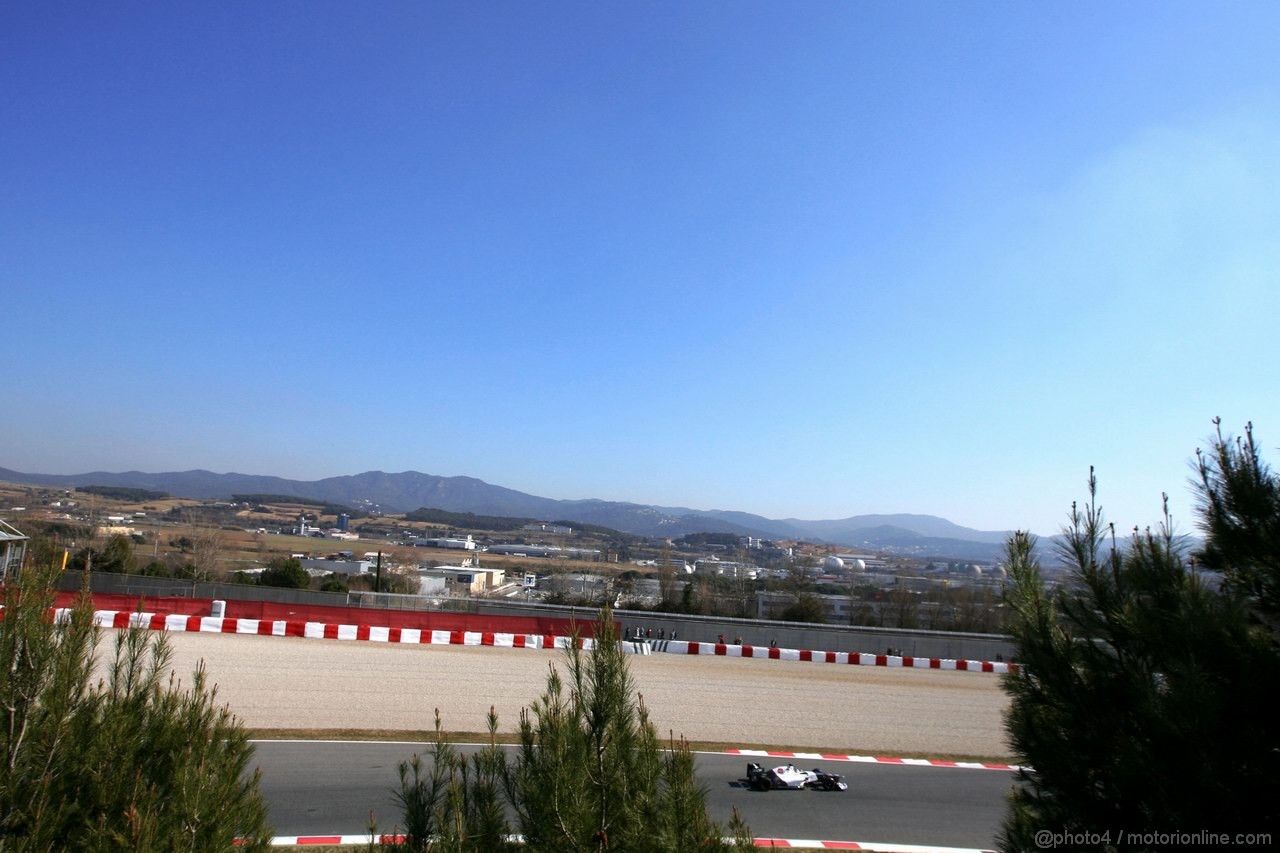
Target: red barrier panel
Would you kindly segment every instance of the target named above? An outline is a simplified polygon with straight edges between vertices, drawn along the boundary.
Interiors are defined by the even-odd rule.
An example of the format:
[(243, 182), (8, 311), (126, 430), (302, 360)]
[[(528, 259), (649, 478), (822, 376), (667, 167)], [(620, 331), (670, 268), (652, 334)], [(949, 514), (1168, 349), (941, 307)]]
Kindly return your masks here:
[[(563, 618), (427, 611), (408, 611), (338, 606), (286, 604), (261, 601), (247, 601), (228, 599), (224, 616), (228, 619), (252, 619), (287, 622), (362, 625), (395, 628), (413, 628), (425, 631), (475, 632), (570, 636), (576, 628), (585, 638), (594, 636), (595, 623), (591, 620), (580, 621)], [(132, 614), (141, 608), (144, 612), (165, 615), (176, 614), (197, 617), (211, 615), (212, 599), (93, 593), (94, 610)], [(59, 591), (56, 600), (56, 607), (72, 607), (79, 592)], [(188, 631), (199, 631), (199, 624), (188, 621)]]
[[(190, 615), (209, 615), (211, 603), (210, 599), (195, 599), (180, 597), (146, 597), (144, 611), (148, 613)], [(139, 596), (118, 594), (105, 594), (93, 593), (92, 598), (95, 610), (136, 612), (138, 608)], [(55, 608), (72, 608), (79, 595), (78, 591), (58, 591), (55, 600)]]

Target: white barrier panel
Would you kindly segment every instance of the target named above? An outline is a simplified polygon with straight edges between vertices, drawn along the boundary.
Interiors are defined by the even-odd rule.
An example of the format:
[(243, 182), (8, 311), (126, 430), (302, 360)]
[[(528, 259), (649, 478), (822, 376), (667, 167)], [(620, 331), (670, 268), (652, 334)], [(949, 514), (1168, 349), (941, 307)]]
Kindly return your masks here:
[(504, 633), (494, 634), (493, 646), (510, 648), (514, 646), (514, 636), (511, 634)]
[(251, 619), (237, 619), (236, 634), (257, 634), (258, 632), (261, 620)]
[(956, 660), (944, 659), (940, 661), (940, 669), (945, 670), (956, 670)]
[(401, 643), (417, 644), (422, 642), (422, 629), (401, 629)]
[(779, 649), (779, 659), (783, 660), (794, 661), (800, 660), (800, 655), (799, 650), (793, 649)]
[(324, 635), (325, 623), (307, 622), (304, 626), (304, 637), (311, 638), (323, 639)]
[(156, 614), (148, 613), (132, 613), (129, 618), (129, 623), (131, 627), (138, 627), (149, 628), (151, 619)]
[(115, 611), (94, 611), (93, 624), (98, 627), (112, 627), (115, 615)]
[(369, 630), (369, 640), (375, 642), (389, 642), (390, 634), (390, 627), (377, 627), (371, 626)]
[(170, 631), (181, 632), (186, 630), (188, 620), (187, 616), (179, 614), (170, 614), (165, 617), (165, 630)]
[(287, 622), (282, 620), (280, 621), (272, 621), (272, 636), (286, 636), (287, 630)]
[(886, 665), (889, 667), (902, 667), (903, 663), (903, 658), (900, 656), (886, 656)]
[(463, 646), (477, 646), (482, 645), (482, 633), (478, 632), (463, 632)]
[(429, 642), (432, 644), (441, 644), (448, 645), (450, 642), (452, 632), (439, 630), (432, 630), (430, 633), (431, 637)]
[(221, 633), (224, 619), (212, 617), (201, 617), (199, 632), (216, 633)]
[(354, 625), (337, 625), (337, 639), (342, 640), (356, 640), (358, 635), (358, 626)]

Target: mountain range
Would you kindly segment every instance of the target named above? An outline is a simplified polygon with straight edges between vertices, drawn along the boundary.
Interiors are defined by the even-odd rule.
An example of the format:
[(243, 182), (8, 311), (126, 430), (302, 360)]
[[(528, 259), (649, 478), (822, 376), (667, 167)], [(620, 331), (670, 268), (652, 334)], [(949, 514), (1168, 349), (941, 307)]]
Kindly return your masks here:
[(229, 499), (233, 494), (266, 494), (287, 495), (391, 513), (403, 513), (424, 507), (477, 514), (574, 521), (650, 537), (676, 538), (695, 532), (719, 532), (773, 539), (799, 539), (824, 542), (859, 549), (922, 557), (987, 561), (997, 559), (1008, 531), (981, 531), (960, 526), (937, 516), (909, 514), (860, 515), (834, 520), (772, 519), (744, 512), (671, 507), (602, 500), (557, 500), (524, 493), (465, 476), (443, 477), (416, 472), (388, 473), (379, 471), (307, 481), (260, 475), (220, 474), (204, 470), (157, 473), (132, 472), (94, 472), (72, 475), (31, 474), (0, 468), (0, 481), (36, 485), (66, 487), (94, 485), (150, 489), (180, 497), (205, 500)]

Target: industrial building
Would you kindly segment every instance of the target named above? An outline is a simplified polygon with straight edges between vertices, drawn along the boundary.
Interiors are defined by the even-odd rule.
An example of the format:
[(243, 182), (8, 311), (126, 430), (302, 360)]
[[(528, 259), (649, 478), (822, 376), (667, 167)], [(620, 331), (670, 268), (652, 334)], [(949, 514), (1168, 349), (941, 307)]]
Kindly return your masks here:
[(503, 585), (505, 577), (505, 570), (499, 569), (459, 566), (437, 566), (429, 568), (419, 568), (415, 573), (420, 579), (439, 578), (443, 579), (445, 593), (453, 595), (476, 595), (491, 591)]
[(423, 547), (462, 550), (476, 550), (476, 544), (470, 534), (463, 538), (446, 537), (432, 538), (419, 538), (412, 543), (416, 547)]

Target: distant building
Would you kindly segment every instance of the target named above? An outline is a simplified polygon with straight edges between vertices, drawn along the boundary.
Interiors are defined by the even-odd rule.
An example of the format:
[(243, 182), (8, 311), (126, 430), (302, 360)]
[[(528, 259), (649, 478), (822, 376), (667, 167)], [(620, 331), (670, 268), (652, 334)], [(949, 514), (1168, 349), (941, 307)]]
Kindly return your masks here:
[(579, 560), (596, 561), (600, 559), (601, 554), (600, 550), (590, 549), (562, 548), (557, 546), (537, 545), (531, 545), (515, 543), (499, 543), (487, 547), (487, 552), (492, 554), (499, 555), (527, 557), (543, 557), (548, 558), (563, 557), (567, 559)]
[(715, 576), (721, 576), (736, 579), (756, 579), (764, 571), (761, 567), (713, 558), (695, 561), (694, 570), (697, 574)]
[(475, 550), (477, 546), (471, 535), (467, 535), (465, 539), (445, 537), (433, 538), (421, 538), (414, 541), (413, 546), (418, 547), (464, 550)]
[(21, 568), (26, 554), (27, 544), (30, 538), (0, 519), (0, 581), (5, 581), (17, 575)]
[(422, 578), (443, 578), (445, 594), (460, 595), (475, 595), (496, 589), (503, 584), (505, 577), (505, 570), (473, 567), (437, 566), (429, 568), (418, 569), (415, 574)]
[(374, 564), (368, 561), (319, 559), (311, 559), (305, 558), (300, 560), (303, 568), (310, 570), (317, 570), (330, 573), (349, 575), (367, 574), (374, 569)]
[(541, 532), (564, 535), (572, 534), (573, 528), (566, 526), (547, 523), (532, 523), (524, 525), (522, 529), (526, 531)]

